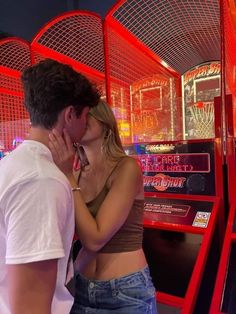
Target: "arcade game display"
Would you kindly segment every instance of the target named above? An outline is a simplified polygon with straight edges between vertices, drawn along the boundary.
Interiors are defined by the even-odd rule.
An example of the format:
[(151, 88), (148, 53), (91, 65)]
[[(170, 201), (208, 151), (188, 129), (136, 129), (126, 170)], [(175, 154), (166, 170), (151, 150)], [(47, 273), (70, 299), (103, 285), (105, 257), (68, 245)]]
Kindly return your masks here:
[[(206, 297), (203, 292), (205, 288), (206, 282), (212, 282), (209, 292), (213, 289), (217, 262), (216, 258), (219, 254), (219, 238), (222, 231), (222, 205), (218, 196), (220, 192), (220, 182), (216, 179), (221, 170), (220, 157), (215, 139), (206, 140), (191, 140), (187, 141), (136, 143), (125, 147), (128, 154), (136, 159), (143, 171), (145, 196), (144, 231), (144, 249), (146, 254), (157, 291), (158, 304), (161, 311), (171, 310), (175, 313), (190, 313), (199, 307), (203, 310), (202, 300)], [(205, 310), (209, 307), (210, 299), (204, 300)]]

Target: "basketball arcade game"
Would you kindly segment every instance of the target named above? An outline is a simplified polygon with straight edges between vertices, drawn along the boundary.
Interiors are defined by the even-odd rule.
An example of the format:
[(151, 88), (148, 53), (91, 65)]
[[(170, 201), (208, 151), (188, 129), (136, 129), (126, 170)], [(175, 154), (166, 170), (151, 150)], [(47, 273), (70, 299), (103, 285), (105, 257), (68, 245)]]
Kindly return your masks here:
[[(200, 76), (193, 87), (198, 91), (186, 96), (193, 97), (188, 105), (182, 107), (181, 90), (181, 77), (152, 51), (141, 39), (144, 27), (139, 28), (138, 16), (144, 24), (144, 17), (139, 17), (141, 7), (135, 5), (135, 0), (118, 2), (107, 15), (105, 21), (105, 45), (108, 100), (111, 104), (119, 124), (120, 131), (126, 152), (138, 160), (143, 170), (145, 195), (144, 248), (157, 292), (157, 297), (160, 313), (193, 313), (195, 309), (205, 310), (202, 300), (207, 297), (206, 303), (209, 307), (210, 299), (210, 292), (204, 296), (204, 282), (210, 279), (206, 274), (209, 269), (208, 259), (210, 254), (213, 238), (217, 238), (215, 250), (219, 250), (218, 243), (224, 228), (222, 177), (222, 159), (220, 126), (221, 116), (219, 99), (203, 98), (206, 89)], [(211, 79), (212, 89), (219, 89), (219, 73), (219, 67), (212, 63), (204, 66), (218, 76)], [(145, 2), (142, 6), (142, 14), (149, 10)], [(154, 6), (151, 14), (147, 16), (157, 18)], [(214, 273), (212, 269), (210, 281), (214, 284)], [(183, 129), (181, 116), (186, 117)], [(200, 75), (203, 71), (194, 69)], [(181, 114), (186, 110), (186, 115)]]
[[(145, 200), (144, 241), (144, 248), (151, 270), (155, 285), (157, 289), (157, 297), (160, 313), (166, 309), (175, 313), (177, 309), (182, 313), (193, 313), (201, 284), (204, 291), (203, 279), (209, 282), (209, 277), (215, 274), (206, 270), (208, 256), (210, 254), (213, 237), (215, 237), (215, 247), (211, 250), (219, 251), (219, 240), (222, 236), (223, 211), (222, 198), (215, 196), (221, 194), (221, 185), (216, 183), (216, 177), (222, 177), (221, 161), (217, 139), (206, 139), (204, 140), (196, 140), (169, 142), (138, 143), (126, 147), (128, 154), (136, 158), (141, 165), (144, 177)], [(203, 311), (202, 303), (204, 292), (197, 306)], [(203, 303), (209, 305), (210, 298)], [(204, 271), (209, 274), (204, 276)], [(211, 278), (212, 284), (215, 278)]]
[(30, 65), (30, 45), (25, 41), (15, 37), (7, 38), (0, 41), (0, 159), (7, 154), (23, 141), (29, 129), (29, 118), (23, 104), (23, 90), (20, 78), (23, 69)]

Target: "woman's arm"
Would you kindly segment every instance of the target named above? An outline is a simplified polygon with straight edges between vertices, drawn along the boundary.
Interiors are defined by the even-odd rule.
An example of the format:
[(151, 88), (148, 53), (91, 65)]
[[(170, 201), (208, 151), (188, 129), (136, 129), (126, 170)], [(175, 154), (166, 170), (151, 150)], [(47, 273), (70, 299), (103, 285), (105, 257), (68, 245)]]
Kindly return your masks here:
[(82, 247), (79, 252), (74, 263), (74, 267), (75, 271), (82, 272), (85, 266), (88, 265), (89, 262), (92, 261), (96, 254), (97, 253), (88, 250), (83, 247)]
[[(74, 195), (76, 224), (76, 228), (79, 239), (86, 248), (92, 251), (97, 251), (103, 247), (120, 228), (122, 226), (126, 219), (132, 206), (137, 193), (139, 174), (138, 167), (134, 160), (126, 159), (119, 168), (119, 174), (113, 181), (110, 189), (98, 212), (95, 220), (92, 215), (91, 215), (83, 199), (81, 191), (73, 191)], [(72, 187), (77, 186), (77, 183), (73, 176), (68, 177)]]
[[(112, 182), (110, 189), (98, 212), (95, 220), (92, 215), (91, 215), (84, 201), (82, 194), (80, 190), (75, 190), (74, 193), (76, 228), (79, 238), (84, 247), (92, 252), (100, 250), (123, 225), (127, 217), (135, 199), (138, 191), (142, 185), (142, 175), (140, 169), (135, 160), (131, 158), (124, 158), (117, 170), (117, 175)], [(73, 189), (79, 186), (78, 185), (72, 171), (72, 158), (68, 157), (73, 150), (71, 150), (72, 144), (68, 135), (65, 131), (64, 136), (65, 142), (56, 129), (50, 136), (51, 143), (50, 148), (53, 154), (56, 163), (66, 175)], [(65, 160), (70, 160), (70, 167), (68, 161)]]

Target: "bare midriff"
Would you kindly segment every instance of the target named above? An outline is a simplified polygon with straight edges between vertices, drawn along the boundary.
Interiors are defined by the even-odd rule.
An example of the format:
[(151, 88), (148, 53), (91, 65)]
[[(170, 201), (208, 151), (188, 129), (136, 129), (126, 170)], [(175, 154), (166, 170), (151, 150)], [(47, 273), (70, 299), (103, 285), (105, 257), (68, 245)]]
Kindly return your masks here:
[[(129, 252), (111, 253), (98, 253), (94, 255), (85, 250), (85, 254), (90, 255), (90, 261), (84, 266), (80, 266), (80, 257), (78, 260), (76, 270), (80, 272), (83, 276), (91, 280), (109, 280), (121, 277), (140, 270), (144, 268), (147, 264), (143, 250), (139, 248), (139, 250)], [(83, 258), (81, 255), (81, 259)]]

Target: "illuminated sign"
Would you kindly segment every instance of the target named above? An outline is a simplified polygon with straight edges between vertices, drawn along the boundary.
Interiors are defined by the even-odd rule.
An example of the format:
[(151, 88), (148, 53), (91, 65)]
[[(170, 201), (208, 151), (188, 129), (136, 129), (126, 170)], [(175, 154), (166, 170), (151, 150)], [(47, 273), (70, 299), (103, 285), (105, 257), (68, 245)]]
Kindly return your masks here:
[(127, 122), (119, 122), (118, 120), (118, 127), (120, 135), (121, 136), (130, 136), (130, 124)]
[(148, 144), (145, 149), (147, 150), (145, 151), (152, 153), (156, 153), (160, 152), (161, 153), (173, 151), (175, 148), (175, 146), (171, 144)]
[(149, 88), (155, 86), (168, 86), (168, 79), (162, 76), (158, 75), (152, 75), (154, 76), (150, 77), (137, 81), (132, 84), (131, 89), (132, 94), (139, 92), (140, 89)]
[(147, 143), (139, 143), (126, 146), (126, 152), (136, 160), (142, 171), (144, 179), (144, 192), (176, 193), (196, 195), (215, 195), (216, 191), (216, 186), (215, 182), (216, 178), (215, 173), (215, 157), (214, 153), (215, 149), (215, 142), (211, 140), (207, 141), (199, 142), (170, 142), (166, 144), (163, 144), (159, 142)]
[(189, 153), (187, 154), (164, 154), (138, 155), (134, 156), (139, 162), (141, 166), (143, 172), (176, 172), (187, 173), (185, 172), (192, 173), (210, 173), (210, 155), (207, 153)]
[(164, 191), (168, 189), (169, 188), (183, 188), (186, 178), (184, 177), (171, 177), (167, 175), (161, 174), (163, 173), (158, 173), (157, 175), (153, 176), (148, 176), (144, 175), (143, 178), (144, 187), (153, 187), (157, 190), (160, 191)]
[(198, 78), (211, 76), (220, 74), (221, 67), (219, 62), (214, 62), (209, 64), (201, 66), (189, 71), (184, 74), (184, 85), (185, 85), (189, 82)]

